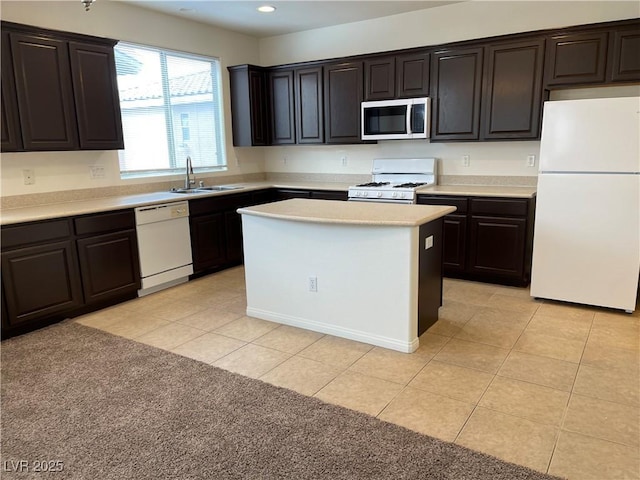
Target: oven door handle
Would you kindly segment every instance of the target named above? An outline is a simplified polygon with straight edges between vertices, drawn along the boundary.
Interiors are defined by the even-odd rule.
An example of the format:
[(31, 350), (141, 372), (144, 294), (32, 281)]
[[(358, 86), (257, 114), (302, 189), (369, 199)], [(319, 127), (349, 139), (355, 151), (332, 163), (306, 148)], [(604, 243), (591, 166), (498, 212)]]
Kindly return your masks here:
[(348, 197), (348, 201), (364, 202), (383, 203), (406, 204), (413, 204), (416, 203), (412, 200), (382, 199), (360, 198), (352, 197)]

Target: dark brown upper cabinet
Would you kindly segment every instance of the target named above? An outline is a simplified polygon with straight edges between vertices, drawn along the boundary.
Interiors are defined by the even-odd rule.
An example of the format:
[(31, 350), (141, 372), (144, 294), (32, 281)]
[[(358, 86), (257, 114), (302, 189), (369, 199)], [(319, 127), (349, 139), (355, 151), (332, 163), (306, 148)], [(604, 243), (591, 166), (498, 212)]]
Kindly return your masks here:
[(269, 99), (267, 86), (268, 80), (268, 70), (261, 67), (250, 65), (227, 67), (230, 73), (233, 146), (264, 146), (270, 144), (269, 125)]
[(10, 32), (10, 41), (15, 77), (21, 128), (24, 150), (74, 150), (78, 148), (77, 124), (74, 104), (72, 83), (67, 41), (42, 37), (34, 34)]
[(431, 88), (432, 122), (431, 141), (460, 140), (479, 140), (480, 106), (482, 86), (483, 47), (447, 50), (435, 52), (432, 56)]
[(398, 55), (396, 58), (396, 96), (399, 98), (424, 97), (429, 96), (430, 72), (430, 53), (415, 53), (417, 54)]
[(621, 29), (616, 30), (611, 34), (610, 43), (611, 80), (615, 82), (636, 82), (640, 81), (640, 28), (636, 27), (635, 28)]
[(369, 101), (391, 99), (396, 96), (395, 79), (396, 79), (395, 70), (396, 60), (394, 56), (389, 57), (384, 57), (368, 59), (364, 61), (364, 79), (365, 83), (364, 94), (364, 100)]
[(294, 74), (293, 70), (276, 70), (269, 73), (271, 128), (271, 144), (275, 145), (286, 144), (294, 144), (296, 141), (294, 109)]
[(9, 37), (9, 32), (2, 31), (1, 54), (1, 84), (2, 94), (0, 126), (1, 136), (1, 150), (7, 152), (14, 151), (18, 151), (22, 149), (22, 140), (20, 132), (18, 109)]
[(74, 94), (77, 117), (80, 148), (99, 150), (120, 149), (124, 148), (121, 114), (117, 84), (117, 77), (113, 47), (109, 46), (75, 42), (69, 42), (69, 51)]
[[(360, 137), (360, 105), (362, 101), (431, 96), (431, 141), (473, 141), (531, 139), (540, 138), (541, 106), (551, 89), (588, 85), (610, 85), (619, 82), (640, 82), (640, 19), (633, 19), (534, 32), (527, 32), (455, 43), (321, 61), (306, 62), (265, 68), (249, 66), (230, 67), (234, 146), (252, 145), (326, 143), (363, 143)], [(277, 73), (277, 80), (269, 84), (269, 72)], [(293, 90), (291, 94), (291, 72), (293, 72)]]
[[(123, 148), (123, 137), (113, 49), (116, 41), (108, 39), (42, 29), (8, 22), (2, 22), (3, 102), (3, 120), (7, 120), (7, 127), (3, 127), (2, 151), (43, 151), (93, 149), (107, 150)], [(11, 114), (13, 97), (17, 99), (17, 110)], [(17, 141), (8, 140), (13, 136)]]
[(539, 137), (542, 102), (544, 39), (533, 39), (528, 41), (487, 46), (486, 52), (486, 64), (484, 76), (484, 89), (482, 105), (482, 138), (490, 140), (507, 139), (533, 139)]
[(429, 53), (419, 53), (375, 58), (364, 60), (364, 67), (365, 89), (364, 96), (366, 101), (400, 98), (425, 97), (429, 95), (429, 77), (430, 67), (429, 63), (430, 57)]
[(300, 68), (295, 71), (296, 143), (305, 144), (324, 143), (323, 88), (323, 70), (320, 65), (319, 67)]
[(554, 35), (547, 39), (547, 45), (545, 71), (545, 85), (550, 86), (575, 85), (605, 82), (608, 39), (608, 32), (597, 31), (597, 32)]
[(325, 143), (361, 143), (360, 126), (361, 104), (363, 97), (363, 62), (345, 62), (328, 64), (324, 66), (324, 93), (325, 115)]

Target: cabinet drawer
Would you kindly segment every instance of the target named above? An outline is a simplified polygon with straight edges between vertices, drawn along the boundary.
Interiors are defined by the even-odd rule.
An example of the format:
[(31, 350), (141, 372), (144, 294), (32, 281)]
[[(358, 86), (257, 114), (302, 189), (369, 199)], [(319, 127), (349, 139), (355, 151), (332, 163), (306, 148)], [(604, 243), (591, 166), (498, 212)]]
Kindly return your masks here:
[(460, 214), (465, 214), (468, 209), (468, 200), (466, 197), (444, 196), (419, 195), (417, 203), (421, 204), (430, 205), (441, 205), (454, 206), (458, 209), (453, 213)]
[(75, 218), (74, 222), (76, 234), (80, 236), (94, 234), (104, 233), (114, 231), (131, 229), (135, 228), (135, 218), (133, 210), (125, 210), (115, 212), (81, 217)]
[(470, 198), (470, 210), (472, 214), (506, 215), (527, 216), (527, 210), (528, 200), (524, 199), (512, 199), (490, 198)]
[(243, 193), (241, 194), (237, 194), (217, 196), (209, 198), (193, 200), (189, 201), (190, 216), (194, 216), (229, 210), (235, 209), (251, 205), (252, 203), (252, 193)]
[(346, 201), (348, 198), (348, 193), (345, 191), (328, 191), (330, 190), (322, 191), (314, 191), (316, 190), (310, 192), (310, 198), (314, 199), (331, 200), (341, 200)]
[(49, 221), (37, 223), (23, 224), (15, 226), (8, 226), (1, 229), (1, 241), (3, 250), (13, 247), (39, 243), (53, 240), (66, 238), (71, 235), (70, 219), (61, 219), (59, 220)]

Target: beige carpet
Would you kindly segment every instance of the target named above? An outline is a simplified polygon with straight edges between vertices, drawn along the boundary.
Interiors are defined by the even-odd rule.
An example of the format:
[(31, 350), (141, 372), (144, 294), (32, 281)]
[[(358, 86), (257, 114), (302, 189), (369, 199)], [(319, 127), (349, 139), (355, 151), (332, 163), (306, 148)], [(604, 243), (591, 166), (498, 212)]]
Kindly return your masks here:
[[(556, 478), (392, 425), (377, 419), (145, 345), (70, 322), (63, 323), (2, 342), (1, 441), (2, 478), (105, 479), (469, 479), (547, 479)], [(33, 470), (45, 460), (63, 472), (40, 473)]]

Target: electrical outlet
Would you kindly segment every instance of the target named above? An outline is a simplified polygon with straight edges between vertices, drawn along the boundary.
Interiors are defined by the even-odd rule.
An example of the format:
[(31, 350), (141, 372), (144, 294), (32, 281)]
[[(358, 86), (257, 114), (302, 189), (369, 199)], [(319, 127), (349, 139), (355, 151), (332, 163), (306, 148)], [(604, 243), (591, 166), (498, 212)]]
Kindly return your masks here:
[(313, 276), (312, 276), (310, 277), (309, 278), (309, 291), (312, 292), (317, 292), (317, 277)]
[(425, 250), (427, 250), (433, 247), (434, 240), (433, 235), (431, 235), (425, 238)]
[(528, 155), (527, 158), (527, 166), (531, 167), (535, 167), (535, 163), (536, 157), (535, 155)]
[(346, 167), (348, 163), (346, 154), (341, 157), (341, 163), (343, 167)]
[(105, 173), (104, 166), (102, 165), (93, 165), (89, 167), (90, 171), (90, 178), (93, 179), (98, 179), (103, 178), (105, 177)]
[(286, 156), (284, 157), (283, 158), (283, 164), (286, 165), (287, 165), (288, 159)]
[(34, 170), (30, 169), (23, 169), (24, 186), (25, 185), (31, 185), (35, 184), (35, 174)]
[(469, 167), (470, 163), (470, 156), (468, 155), (463, 155), (462, 158), (462, 166), (467, 167)]

